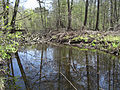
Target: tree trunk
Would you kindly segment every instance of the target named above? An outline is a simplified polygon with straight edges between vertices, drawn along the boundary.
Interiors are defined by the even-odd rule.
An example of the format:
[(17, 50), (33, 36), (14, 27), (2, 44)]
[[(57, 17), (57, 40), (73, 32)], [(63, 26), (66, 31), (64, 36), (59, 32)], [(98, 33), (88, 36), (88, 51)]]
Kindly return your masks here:
[(84, 25), (85, 27), (87, 23), (87, 19), (88, 9), (88, 0), (86, 0), (86, 4), (85, 13)]
[(6, 5), (5, 0), (2, 0), (3, 7), (4, 15), (3, 14), (4, 22), (4, 27), (6, 23)]
[(15, 24), (17, 13), (20, 0), (16, 0), (15, 3), (13, 15), (11, 22), (12, 29), (11, 32), (14, 33), (15, 31)]
[(9, 19), (8, 20), (9, 10), (9, 0), (7, 0), (6, 6), (8, 6), (7, 10), (6, 11), (7, 16), (5, 25), (8, 25)]
[(46, 31), (46, 15), (45, 4), (44, 5), (44, 28)]
[(117, 1), (115, 0), (114, 5), (114, 19), (116, 23), (117, 20)]
[(68, 6), (68, 25), (67, 30), (70, 30), (71, 28), (71, 21), (72, 21), (71, 17), (71, 13), (73, 4), (73, 0), (71, 0), (71, 7), (70, 4), (70, 0), (67, 0)]
[(40, 13), (41, 16), (42, 26), (44, 29), (43, 17), (42, 9), (41, 2), (40, 0), (36, 0), (39, 2), (40, 11), (41, 15)]
[[(4, 25), (6, 28), (5, 27), (5, 31), (6, 33), (6, 29), (8, 27), (7, 24), (8, 26), (8, 21), (9, 9), (9, 0), (7, 0), (7, 2), (4, 0), (2, 0), (3, 8), (4, 13), (3, 14), (4, 21)], [(6, 26), (7, 26), (7, 27), (6, 27)]]
[(110, 27), (113, 28), (113, 2), (114, 1), (110, 0), (111, 8), (110, 7), (111, 16), (110, 23)]
[(95, 29), (95, 22), (96, 18), (94, 17), (96, 14), (96, 0), (94, 1), (94, 5), (93, 9), (94, 7), (92, 18), (93, 16), (92, 20), (93, 18), (93, 29)]
[(59, 29), (61, 20), (60, 13), (60, 0), (58, 0), (58, 12), (57, 25), (57, 31)]
[(99, 0), (98, 0), (97, 9), (97, 17), (96, 22), (96, 26), (95, 30), (99, 30), (98, 26), (99, 28)]
[(118, 2), (118, 10), (117, 21), (118, 23), (120, 16), (120, 0)]
[(67, 29), (69, 30), (70, 28), (71, 20), (70, 16), (71, 17), (70, 4), (70, 0), (67, 0), (68, 8), (68, 25)]

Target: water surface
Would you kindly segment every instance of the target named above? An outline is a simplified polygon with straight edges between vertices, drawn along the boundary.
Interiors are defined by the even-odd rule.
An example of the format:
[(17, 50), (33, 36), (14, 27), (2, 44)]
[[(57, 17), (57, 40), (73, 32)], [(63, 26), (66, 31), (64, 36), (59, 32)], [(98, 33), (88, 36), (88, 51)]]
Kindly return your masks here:
[(12, 73), (11, 71), (11, 76), (13, 76), (14, 77), (11, 82), (12, 83), (8, 83), (8, 87), (7, 88), (8, 90), (16, 88), (19, 90), (76, 90), (104, 90), (120, 90), (120, 59), (111, 55), (102, 52), (90, 50), (82, 50), (75, 48), (63, 46), (58, 46), (42, 44), (38, 44), (40, 45), (27, 46), (21, 47), (21, 48), (18, 53), (16, 53), (11, 62), (10, 66)]

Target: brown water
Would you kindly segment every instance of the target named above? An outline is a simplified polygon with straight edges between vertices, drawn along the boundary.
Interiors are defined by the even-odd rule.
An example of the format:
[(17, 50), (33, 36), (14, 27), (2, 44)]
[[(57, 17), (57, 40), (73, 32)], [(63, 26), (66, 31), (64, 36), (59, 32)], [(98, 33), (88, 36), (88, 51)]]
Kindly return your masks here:
[(11, 64), (9, 65), (11, 69), (11, 76), (9, 82), (7, 82), (7, 90), (12, 90), (16, 88), (18, 90), (76, 90), (120, 90), (120, 59), (111, 55), (102, 52), (90, 50), (85, 50), (63, 46), (57, 46), (42, 44), (38, 44), (40, 45), (26, 46), (22, 47), (19, 51), (20, 52), (16, 53), (12, 60)]

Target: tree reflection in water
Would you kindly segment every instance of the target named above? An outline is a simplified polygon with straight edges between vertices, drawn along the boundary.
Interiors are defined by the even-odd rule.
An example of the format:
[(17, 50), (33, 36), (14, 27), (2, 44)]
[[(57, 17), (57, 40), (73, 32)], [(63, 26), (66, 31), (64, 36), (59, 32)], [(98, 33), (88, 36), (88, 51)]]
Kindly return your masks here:
[[(114, 57), (108, 54), (106, 54), (102, 52), (96, 51), (97, 52), (91, 51), (92, 50), (87, 51), (76, 49), (70, 47), (62, 46), (57, 46), (42, 44), (38, 44), (40, 45), (34, 45), (34, 47), (28, 46), (23, 49), (22, 48), (20, 52), (19, 50), (19, 56), (17, 52), (15, 55), (16, 55), (17, 62), (13, 62), (13, 64), (18, 64), (19, 69), (12, 69), (14, 70), (13, 75), (16, 76), (16, 72), (21, 72), (22, 77), (25, 85), (21, 86), (23, 87), (25, 86), (27, 90), (31, 89), (32, 90), (73, 90), (76, 88), (79, 90), (97, 90), (101, 89), (106, 90), (119, 90), (120, 88), (119, 84), (120, 82), (120, 67), (119, 58)], [(16, 68), (18, 66), (13, 66), (13, 68)], [(59, 74), (62, 73), (63, 75)]]

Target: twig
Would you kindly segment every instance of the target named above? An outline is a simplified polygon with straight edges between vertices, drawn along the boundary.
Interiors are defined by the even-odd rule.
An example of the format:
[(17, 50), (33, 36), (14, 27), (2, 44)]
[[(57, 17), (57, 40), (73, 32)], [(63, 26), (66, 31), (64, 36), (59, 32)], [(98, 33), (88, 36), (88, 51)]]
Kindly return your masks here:
[(60, 73), (70, 84), (75, 90), (77, 90), (77, 89), (67, 78), (64, 74), (60, 72)]

